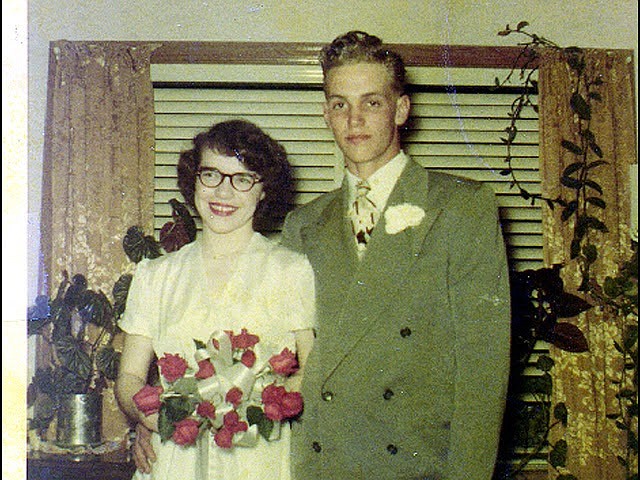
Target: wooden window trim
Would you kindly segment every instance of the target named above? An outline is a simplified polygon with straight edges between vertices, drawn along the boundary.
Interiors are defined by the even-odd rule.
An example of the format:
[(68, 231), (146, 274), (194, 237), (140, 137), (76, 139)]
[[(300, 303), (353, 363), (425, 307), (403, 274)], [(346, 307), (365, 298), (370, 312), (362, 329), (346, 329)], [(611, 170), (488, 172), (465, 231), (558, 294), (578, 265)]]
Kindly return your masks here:
[[(211, 64), (318, 65), (318, 53), (324, 43), (285, 43), (243, 42), (199, 42), (172, 41), (161, 43), (151, 56), (151, 64)], [(401, 55), (408, 67), (417, 66), (481, 68), (510, 68), (515, 65), (522, 65), (518, 62), (521, 51), (519, 47), (427, 45), (421, 44), (388, 44), (389, 48)]]

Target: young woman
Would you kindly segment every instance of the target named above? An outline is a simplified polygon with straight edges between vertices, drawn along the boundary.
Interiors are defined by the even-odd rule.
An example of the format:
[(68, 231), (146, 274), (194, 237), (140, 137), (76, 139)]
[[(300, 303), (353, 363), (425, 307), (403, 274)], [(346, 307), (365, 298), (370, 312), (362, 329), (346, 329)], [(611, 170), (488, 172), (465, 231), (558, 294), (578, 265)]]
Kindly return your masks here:
[(121, 407), (135, 423), (140, 436), (152, 432), (150, 457), (154, 462), (138, 462), (139, 469), (134, 477), (165, 480), (289, 479), (289, 426), (284, 424), (279, 441), (266, 441), (262, 437), (254, 447), (220, 448), (210, 434), (202, 436), (195, 445), (181, 446), (170, 440), (161, 443), (158, 433), (158, 413), (146, 416), (139, 411), (132, 398), (146, 383), (147, 373), (155, 355), (160, 358), (167, 353), (180, 355), (197, 372), (194, 338), (206, 342), (214, 331), (248, 332), (259, 336), (261, 342), (290, 345), (297, 353), (301, 368), (296, 375), (300, 376), (313, 341), (314, 313), (314, 281), (312, 269), (305, 257), (277, 245), (256, 231), (256, 227), (272, 217), (281, 217), (291, 205), (292, 179), (284, 148), (253, 124), (239, 119), (218, 124), (193, 138), (193, 148), (181, 154), (178, 166), (178, 183), (184, 199), (200, 216), (203, 228), (197, 239), (178, 250), (154, 260), (143, 260), (138, 266), (130, 289), (125, 315), (120, 325), (126, 334), (116, 392)]

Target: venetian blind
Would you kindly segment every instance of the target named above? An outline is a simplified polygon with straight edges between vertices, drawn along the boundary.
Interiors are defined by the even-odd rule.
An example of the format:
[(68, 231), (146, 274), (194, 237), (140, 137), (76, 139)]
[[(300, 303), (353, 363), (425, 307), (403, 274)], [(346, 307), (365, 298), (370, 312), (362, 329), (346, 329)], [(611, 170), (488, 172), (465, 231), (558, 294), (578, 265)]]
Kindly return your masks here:
[[(297, 185), (296, 204), (304, 204), (322, 193), (338, 187), (342, 178), (342, 160), (322, 117), (322, 95), (319, 70), (309, 67), (252, 67), (211, 65), (154, 65), (152, 69), (155, 97), (156, 139), (156, 158), (155, 229), (159, 229), (170, 217), (169, 198), (181, 198), (176, 185), (176, 164), (180, 150), (188, 148), (194, 135), (219, 121), (241, 117), (256, 123), (285, 146), (294, 169)], [(518, 195), (517, 189), (511, 189), (511, 179), (499, 174), (504, 167), (505, 147), (500, 139), (508, 122), (508, 112), (515, 95), (510, 89), (494, 90), (494, 79), (504, 76), (504, 71), (469, 69), (456, 69), (454, 73), (435, 68), (409, 68), (412, 110), (403, 141), (405, 151), (427, 169), (445, 171), (489, 183), (497, 195), (511, 266), (518, 270), (540, 267), (542, 257), (541, 213), (539, 205), (532, 206)], [(532, 194), (540, 191), (540, 179), (538, 169), (538, 121), (533, 116), (520, 122), (518, 142), (512, 152), (518, 178)]]

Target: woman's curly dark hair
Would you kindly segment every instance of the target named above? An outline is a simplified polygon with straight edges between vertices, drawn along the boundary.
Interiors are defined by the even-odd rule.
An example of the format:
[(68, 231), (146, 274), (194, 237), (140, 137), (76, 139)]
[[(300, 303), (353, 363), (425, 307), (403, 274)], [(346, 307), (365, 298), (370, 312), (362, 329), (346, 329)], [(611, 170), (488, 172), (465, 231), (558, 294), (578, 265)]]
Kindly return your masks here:
[(214, 125), (208, 131), (200, 133), (193, 138), (194, 148), (181, 152), (177, 166), (178, 186), (186, 202), (195, 212), (195, 191), (198, 171), (200, 167), (203, 149), (209, 149), (221, 155), (234, 156), (240, 160), (247, 169), (261, 175), (264, 194), (264, 198), (258, 205), (253, 220), (253, 227), (257, 232), (276, 228), (293, 206), (293, 176), (285, 148), (254, 124), (245, 120), (228, 120)]

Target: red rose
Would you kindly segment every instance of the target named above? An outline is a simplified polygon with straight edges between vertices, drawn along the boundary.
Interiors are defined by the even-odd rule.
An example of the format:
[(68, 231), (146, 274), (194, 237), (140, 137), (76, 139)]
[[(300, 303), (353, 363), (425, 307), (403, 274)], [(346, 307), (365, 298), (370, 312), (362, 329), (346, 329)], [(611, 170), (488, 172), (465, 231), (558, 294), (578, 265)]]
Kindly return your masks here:
[(214, 436), (214, 440), (217, 445), (222, 448), (232, 448), (232, 443), (233, 433), (227, 428), (223, 427), (218, 430)]
[(285, 388), (282, 386), (278, 386), (271, 384), (264, 388), (261, 396), (263, 404), (279, 403), (286, 392)]
[(299, 367), (297, 359), (295, 353), (286, 348), (278, 355), (272, 356), (269, 362), (275, 373), (279, 375), (285, 376), (289, 376), (293, 374), (298, 371)]
[(234, 433), (240, 432), (248, 430), (248, 425), (246, 422), (240, 421), (240, 417), (236, 411), (232, 411), (224, 415), (223, 421), (223, 427)]
[(234, 408), (237, 408), (240, 403), (241, 403), (243, 394), (242, 390), (236, 387), (232, 387), (227, 393), (225, 397), (225, 401), (229, 403), (233, 404)]
[(157, 363), (161, 373), (167, 381), (172, 382), (176, 381), (178, 379), (183, 377), (187, 369), (188, 365), (184, 359), (178, 355), (169, 354), (165, 353), (163, 357), (159, 359)]
[(281, 406), (282, 400), (286, 394), (286, 391), (284, 387), (271, 384), (266, 387), (265, 388), (262, 393), (262, 402), (264, 406), (264, 410), (265, 416), (271, 420), (280, 421), (284, 419), (283, 411)]
[(302, 395), (298, 392), (287, 392), (282, 400), (281, 405), (283, 416), (286, 418), (292, 418), (296, 416), (302, 412), (303, 406), (303, 402)]
[(207, 401), (202, 401), (197, 407), (196, 412), (198, 415), (212, 419), (212, 420), (216, 418), (216, 411), (215, 407), (211, 402)]
[(252, 350), (246, 350), (242, 355), (241, 359), (241, 363), (245, 365), (247, 368), (251, 368), (255, 363), (256, 359), (256, 355), (254, 351)]
[(210, 377), (215, 374), (215, 370), (214, 366), (209, 359), (204, 359), (198, 362), (199, 371), (195, 374), (195, 378), (200, 379), (205, 379)]
[(280, 421), (297, 416), (302, 411), (303, 405), (302, 395), (298, 392), (287, 392), (284, 387), (271, 384), (263, 389), (262, 398), (262, 402), (264, 406), (264, 412), (266, 417), (271, 420)]
[(255, 335), (249, 334), (247, 330), (243, 328), (240, 335), (234, 335), (230, 332), (232, 348), (235, 349), (244, 349), (251, 348), (256, 345), (259, 341), (259, 337)]
[(178, 445), (190, 445), (195, 443), (199, 433), (199, 422), (192, 418), (186, 418), (174, 424), (175, 428), (171, 439)]
[(149, 385), (144, 385), (132, 398), (137, 408), (146, 416), (159, 412), (160, 406), (161, 406), (160, 395), (163, 391), (163, 387), (159, 386), (154, 387)]
[(283, 412), (280, 404), (276, 403), (264, 404), (264, 413), (267, 418), (274, 421), (282, 421), (284, 418)]

